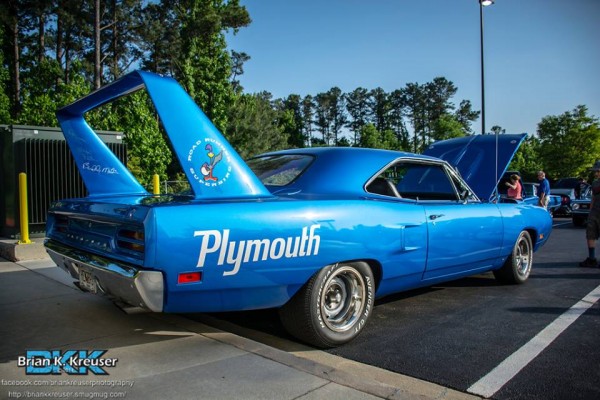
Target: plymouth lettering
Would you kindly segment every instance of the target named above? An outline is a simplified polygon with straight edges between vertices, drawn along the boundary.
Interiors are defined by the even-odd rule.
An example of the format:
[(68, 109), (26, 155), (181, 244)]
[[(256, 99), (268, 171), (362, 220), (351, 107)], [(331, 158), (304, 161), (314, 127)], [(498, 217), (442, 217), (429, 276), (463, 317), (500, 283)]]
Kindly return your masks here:
[(318, 254), (320, 243), (320, 236), (314, 233), (321, 225), (315, 224), (308, 227), (303, 227), (300, 236), (280, 237), (272, 239), (256, 239), (236, 241), (230, 239), (230, 229), (218, 230), (206, 230), (194, 231), (194, 237), (202, 237), (197, 266), (199, 268), (204, 267), (208, 254), (218, 253), (217, 265), (228, 265), (234, 267), (230, 270), (224, 272), (222, 276), (234, 275), (238, 273), (242, 264), (246, 263), (287, 258), (306, 257)]

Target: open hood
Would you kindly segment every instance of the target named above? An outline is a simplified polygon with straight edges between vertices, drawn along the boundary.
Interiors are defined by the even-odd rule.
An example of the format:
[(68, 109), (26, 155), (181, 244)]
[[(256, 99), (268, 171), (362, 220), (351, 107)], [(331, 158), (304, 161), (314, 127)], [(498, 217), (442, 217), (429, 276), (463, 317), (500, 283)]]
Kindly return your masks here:
[(261, 197), (271, 197), (270, 193), (223, 136), (184, 90), (174, 79), (142, 71), (135, 71), (103, 87), (83, 98), (57, 111), (57, 117), (87, 189), (90, 197), (110, 195), (135, 195), (148, 193), (120, 161), (100, 139), (85, 121), (83, 116), (87, 111), (139, 90), (145, 87), (156, 109), (182, 168), (187, 177), (196, 198), (203, 199)]
[(513, 135), (503, 134), (501, 135), (475, 135), (435, 142), (426, 150), (424, 154), (442, 159), (454, 166), (480, 199), (489, 201), (495, 193), (499, 180), (503, 175), (522, 141), (526, 138), (527, 134), (519, 134)]

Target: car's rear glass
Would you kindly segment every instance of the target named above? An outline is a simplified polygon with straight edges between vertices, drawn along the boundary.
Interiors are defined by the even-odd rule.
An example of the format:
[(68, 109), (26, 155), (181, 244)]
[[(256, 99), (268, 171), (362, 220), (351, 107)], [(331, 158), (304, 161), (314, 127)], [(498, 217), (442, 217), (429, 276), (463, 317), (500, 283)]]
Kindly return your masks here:
[(253, 158), (247, 161), (248, 165), (263, 183), (268, 186), (283, 186), (287, 185), (297, 178), (309, 165), (312, 161), (314, 157), (306, 155), (286, 154), (284, 155), (279, 155), (265, 156)]

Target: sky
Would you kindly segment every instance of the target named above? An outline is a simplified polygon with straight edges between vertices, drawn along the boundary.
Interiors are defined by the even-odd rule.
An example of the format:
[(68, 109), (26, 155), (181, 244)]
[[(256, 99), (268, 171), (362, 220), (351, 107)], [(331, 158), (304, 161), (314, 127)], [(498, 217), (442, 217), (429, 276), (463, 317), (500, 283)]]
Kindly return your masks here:
[[(380, 87), (387, 92), (402, 88), (408, 83), (424, 84), (438, 77), (444, 77), (454, 83), (458, 90), (452, 101), (456, 106), (463, 100), (470, 100), (474, 110), (481, 110), (481, 82), (480, 13), (478, 0), (239, 0), (249, 13), (253, 23), (234, 34), (227, 34), (229, 49), (248, 54), (252, 58), (244, 64), (244, 73), (239, 79), (246, 93), (268, 91), (276, 98), (284, 98), (291, 94), (315, 95), (336, 86), (347, 93), (359, 87), (370, 89)], [(499, 125), (509, 133), (536, 133), (538, 123), (546, 116), (563, 114), (579, 105), (588, 106), (588, 114), (600, 118), (600, 0), (496, 0), (494, 4), (483, 9), (484, 29), (485, 120), (487, 133), (493, 125)], [(482, 127), (480, 118), (471, 125), (475, 133), (481, 133)]]

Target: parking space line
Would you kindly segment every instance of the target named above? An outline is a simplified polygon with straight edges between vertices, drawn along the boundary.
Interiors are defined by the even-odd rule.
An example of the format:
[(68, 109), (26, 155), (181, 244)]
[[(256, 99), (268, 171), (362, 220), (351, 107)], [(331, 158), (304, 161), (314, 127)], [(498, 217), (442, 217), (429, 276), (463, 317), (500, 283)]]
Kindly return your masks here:
[(564, 225), (568, 225), (572, 224), (572, 221), (568, 220), (570, 221), (562, 221), (553, 223), (553, 227), (563, 226)]
[(600, 286), (598, 286), (581, 300), (556, 319), (533, 338), (477, 382), (467, 389), (468, 392), (474, 394), (487, 398), (491, 397), (515, 376), (547, 347), (565, 330), (600, 299)]

